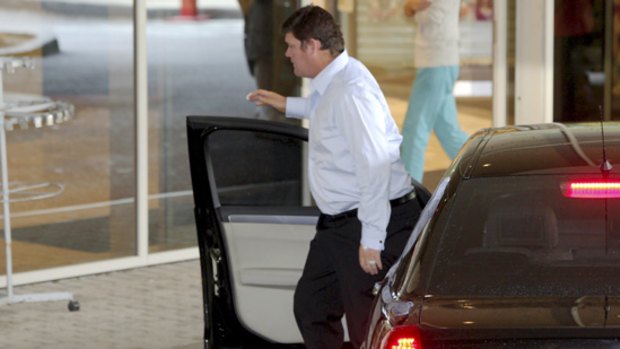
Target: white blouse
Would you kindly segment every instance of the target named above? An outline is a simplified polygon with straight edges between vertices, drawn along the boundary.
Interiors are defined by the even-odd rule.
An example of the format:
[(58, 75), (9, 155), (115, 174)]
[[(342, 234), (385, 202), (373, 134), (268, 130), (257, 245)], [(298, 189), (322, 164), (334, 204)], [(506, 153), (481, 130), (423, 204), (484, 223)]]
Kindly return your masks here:
[(417, 24), (415, 33), (414, 64), (416, 68), (447, 66), (459, 65), (459, 20), (461, 0), (433, 0), (431, 4), (427, 9), (417, 12), (414, 18)]

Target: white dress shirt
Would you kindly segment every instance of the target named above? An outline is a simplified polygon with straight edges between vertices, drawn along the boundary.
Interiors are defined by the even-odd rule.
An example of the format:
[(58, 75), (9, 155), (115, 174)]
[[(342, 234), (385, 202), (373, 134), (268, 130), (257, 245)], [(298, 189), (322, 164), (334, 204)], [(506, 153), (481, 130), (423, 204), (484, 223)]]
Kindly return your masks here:
[(372, 75), (362, 63), (351, 57), (345, 51), (337, 57), (310, 82), (311, 92), (308, 98), (287, 97), (286, 112), (288, 117), (308, 118), (310, 122), (309, 137), (309, 179), (311, 192), (322, 214), (334, 215), (356, 208), (362, 225), (362, 246), (383, 251), (387, 227), (391, 212), (389, 200), (400, 197), (412, 190), (411, 180), (400, 160), (399, 147), (402, 139), (380, 87)]

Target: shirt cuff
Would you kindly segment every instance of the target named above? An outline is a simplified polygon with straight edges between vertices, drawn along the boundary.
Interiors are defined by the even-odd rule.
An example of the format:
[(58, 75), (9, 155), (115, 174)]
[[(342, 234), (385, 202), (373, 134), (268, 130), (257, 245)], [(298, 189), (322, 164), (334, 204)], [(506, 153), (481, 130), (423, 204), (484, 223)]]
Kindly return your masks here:
[(308, 117), (304, 114), (306, 113), (307, 99), (302, 97), (286, 97), (286, 116), (293, 118), (303, 118)]
[(382, 251), (384, 248), (384, 241), (386, 236), (386, 232), (374, 229), (370, 227), (366, 227), (362, 226), (362, 232), (361, 245), (364, 247)]

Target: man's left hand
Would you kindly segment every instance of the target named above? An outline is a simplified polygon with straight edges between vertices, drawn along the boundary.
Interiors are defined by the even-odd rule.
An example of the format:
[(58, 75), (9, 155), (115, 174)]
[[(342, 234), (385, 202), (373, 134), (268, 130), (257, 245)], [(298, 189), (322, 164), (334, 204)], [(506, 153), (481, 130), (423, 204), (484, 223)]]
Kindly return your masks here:
[(381, 251), (379, 250), (364, 247), (363, 245), (360, 245), (359, 250), (359, 262), (362, 269), (367, 273), (372, 275), (376, 275), (383, 268), (381, 260)]

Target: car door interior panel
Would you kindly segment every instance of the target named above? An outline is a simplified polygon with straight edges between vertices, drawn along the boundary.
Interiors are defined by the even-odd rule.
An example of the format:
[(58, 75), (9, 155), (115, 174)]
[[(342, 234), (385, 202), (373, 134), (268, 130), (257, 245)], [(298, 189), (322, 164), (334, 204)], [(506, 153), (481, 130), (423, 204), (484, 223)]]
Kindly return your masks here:
[[(229, 266), (232, 272), (230, 276), (237, 315), (240, 321), (250, 329), (276, 342), (283, 343), (294, 343), (302, 340), (293, 316), (293, 295), (296, 284), (301, 275), (311, 240), (314, 234), (314, 225), (255, 224), (249, 223), (224, 223), (224, 236), (227, 246)], [(270, 321), (265, 321), (267, 316)]]

